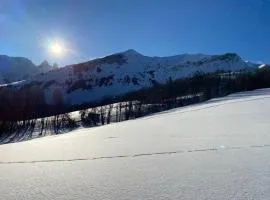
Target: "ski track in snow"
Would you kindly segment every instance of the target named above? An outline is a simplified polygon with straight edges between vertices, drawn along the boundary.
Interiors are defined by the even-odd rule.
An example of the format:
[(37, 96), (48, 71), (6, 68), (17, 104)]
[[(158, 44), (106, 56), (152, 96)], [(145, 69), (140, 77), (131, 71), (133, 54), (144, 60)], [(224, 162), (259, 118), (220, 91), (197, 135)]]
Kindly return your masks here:
[(270, 147), (270, 144), (265, 144), (267, 145), (254, 145), (246, 147), (226, 147), (207, 149), (202, 149), (186, 150), (188, 151), (182, 150), (166, 152), (143, 153), (141, 154), (126, 155), (106, 156), (97, 157), (87, 158), (81, 158), (53, 160), (43, 160), (23, 161), (4, 162), (0, 162), (0, 166), (2, 164), (31, 164), (38, 163), (57, 162), (66, 162), (83, 161), (87, 161), (105, 159), (110, 159), (123, 158), (127, 158), (142, 157), (147, 156), (166, 155), (176, 154), (185, 153), (192, 153), (201, 152), (218, 151), (235, 150), (242, 149), (255, 148), (259, 148)]

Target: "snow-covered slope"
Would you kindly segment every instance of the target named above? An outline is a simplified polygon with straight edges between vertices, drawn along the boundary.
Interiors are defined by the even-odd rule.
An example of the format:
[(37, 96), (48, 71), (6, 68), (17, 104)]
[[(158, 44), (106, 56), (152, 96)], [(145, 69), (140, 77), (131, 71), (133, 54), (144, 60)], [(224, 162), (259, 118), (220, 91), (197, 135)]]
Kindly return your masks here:
[(221, 99), (215, 99), (198, 105), (176, 109), (144, 118), (94, 128), (77, 130), (68, 134), (43, 138), (25, 142), (4, 145), (0, 145), (0, 198), (5, 200), (26, 199), (52, 199), (65, 200), (78, 199), (82, 200), (93, 199), (116, 199), (120, 200), (129, 199), (153, 199), (157, 200), (166, 199), (190, 199), (194, 200), (209, 199), (235, 200), (242, 199), (251, 199), (262, 200), (270, 198), (269, 183), (270, 163), (269, 159), (270, 149), (270, 89), (249, 92), (237, 93)]
[(11, 57), (4, 55), (0, 55), (0, 84), (9, 83), (17, 81), (22, 81), (22, 80), (31, 78), (31, 77), (40, 73), (44, 73), (50, 71), (53, 67), (49, 65), (50, 64), (46, 61), (42, 62), (41, 64), (37, 66), (30, 61), (29, 59), (22, 57)]
[(239, 57), (238, 55), (230, 53), (222, 55), (216, 55), (212, 56), (200, 54), (188, 54), (166, 57), (150, 57), (142, 55), (134, 50), (129, 50), (124, 52), (115, 54), (83, 63), (68, 66), (42, 74), (35, 76), (31, 80), (22, 84), (29, 84), (33, 83), (41, 86), (46, 94), (46, 101), (49, 105), (54, 103), (53, 97), (55, 93), (62, 95), (65, 104), (77, 105), (100, 100), (104, 98), (123, 94), (127, 92), (137, 90), (145, 87), (149, 87), (156, 83), (166, 83), (169, 79), (174, 80), (194, 75), (197, 72), (204, 72), (204, 73), (220, 71), (231, 71), (248, 70), (253, 68)]

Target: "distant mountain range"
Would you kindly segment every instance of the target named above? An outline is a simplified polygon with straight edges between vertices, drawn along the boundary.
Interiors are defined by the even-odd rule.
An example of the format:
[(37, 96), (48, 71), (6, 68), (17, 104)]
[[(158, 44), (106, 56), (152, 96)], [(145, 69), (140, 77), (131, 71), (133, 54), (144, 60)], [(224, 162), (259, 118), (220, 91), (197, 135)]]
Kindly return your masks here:
[(36, 66), (32, 61), (26, 58), (22, 57), (11, 57), (4, 55), (0, 55), (0, 84), (13, 82), (15, 81), (19, 81), (31, 78), (31, 77), (40, 73), (45, 73), (51, 70), (57, 66), (55, 63), (52, 67), (47, 61), (44, 61), (39, 65)]
[(5, 56), (0, 56), (0, 73), (2, 80), (6, 79), (12, 81), (25, 80), (17, 83), (13, 83), (14, 87), (23, 88), (28, 85), (36, 85), (43, 91), (45, 98), (45, 103), (51, 105), (56, 104), (55, 95), (60, 96), (61, 103), (68, 105), (78, 105), (101, 100), (107, 97), (111, 97), (120, 95), (146, 87), (150, 87), (157, 83), (165, 83), (169, 80), (174, 80), (192, 76), (196, 73), (210, 73), (218, 71), (230, 72), (252, 70), (260, 67), (259, 65), (244, 61), (241, 57), (233, 53), (229, 53), (220, 55), (187, 54), (165, 57), (153, 57), (145, 56), (133, 50), (126, 50), (128, 51), (118, 53), (79, 64), (69, 65), (61, 68), (55, 69), (45, 61), (41, 65), (36, 66), (29, 60), (25, 58), (13, 58)]

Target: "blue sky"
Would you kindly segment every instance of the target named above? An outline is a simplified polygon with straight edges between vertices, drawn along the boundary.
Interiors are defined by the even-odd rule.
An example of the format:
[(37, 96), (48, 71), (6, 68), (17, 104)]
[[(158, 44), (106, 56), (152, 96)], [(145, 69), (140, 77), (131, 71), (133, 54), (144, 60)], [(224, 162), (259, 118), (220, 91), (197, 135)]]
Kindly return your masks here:
[[(255, 61), (270, 62), (270, 0), (264, 0), (69, 0), (0, 0), (0, 53), (12, 56), (22, 56), (27, 57), (37, 64), (46, 59), (51, 62), (55, 61), (61, 65), (71, 64), (132, 48), (145, 55), (165, 56), (184, 53), (194, 53), (217, 54), (228, 52), (235, 52), (245, 59)], [(60, 40), (70, 51), (59, 57), (48, 54), (48, 43), (52, 40)]]

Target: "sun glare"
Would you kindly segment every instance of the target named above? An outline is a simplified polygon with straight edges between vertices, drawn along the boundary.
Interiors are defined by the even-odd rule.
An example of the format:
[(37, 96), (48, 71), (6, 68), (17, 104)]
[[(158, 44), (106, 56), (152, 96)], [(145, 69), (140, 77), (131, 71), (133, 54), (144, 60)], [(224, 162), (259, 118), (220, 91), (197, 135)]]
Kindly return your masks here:
[(57, 55), (64, 53), (63, 52), (63, 47), (57, 43), (53, 44), (52, 44), (50, 48), (52, 53), (56, 54)]

